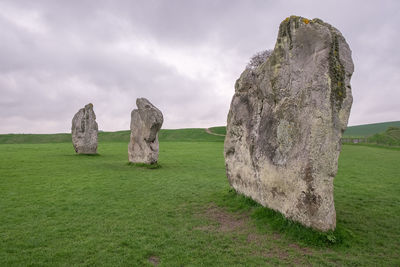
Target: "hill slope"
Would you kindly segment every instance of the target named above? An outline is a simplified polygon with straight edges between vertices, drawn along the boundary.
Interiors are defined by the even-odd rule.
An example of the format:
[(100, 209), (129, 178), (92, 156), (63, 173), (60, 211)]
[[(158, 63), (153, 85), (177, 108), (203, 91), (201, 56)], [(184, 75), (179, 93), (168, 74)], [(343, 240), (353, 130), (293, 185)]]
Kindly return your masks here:
[[(346, 130), (343, 135), (343, 137), (363, 137), (370, 136), (376, 134), (381, 133), (385, 131), (390, 127), (400, 127), (400, 121), (395, 121), (391, 122), (387, 122), (370, 124), (351, 126), (349, 126)], [(215, 133), (222, 134), (226, 134), (226, 127), (224, 126), (220, 126), (218, 127), (214, 127), (210, 128), (211, 131)]]
[(369, 124), (353, 126), (348, 127), (346, 131), (344, 132), (344, 136), (369, 136), (386, 131), (389, 127), (400, 127), (400, 121), (391, 121), (393, 122), (388, 122)]
[[(187, 129), (161, 129), (159, 136), (159, 141), (207, 141), (211, 142), (218, 141), (222, 142), (224, 140), (224, 136), (218, 136), (207, 134), (203, 128), (189, 128)], [(71, 142), (71, 134), (67, 133), (61, 133), (57, 134), (0, 134), (0, 144), (27, 143), (25, 144), (34, 143), (56, 143)], [(388, 122), (353, 126), (348, 127), (343, 136), (346, 137), (358, 137), (371, 136), (385, 131), (390, 127), (400, 127), (400, 121), (396, 121), (392, 122)], [(99, 142), (129, 142), (130, 131), (117, 131), (115, 132), (99, 132)], [(210, 127), (210, 131), (217, 134), (226, 134), (226, 126)]]
[[(159, 135), (159, 141), (193, 141), (222, 142), (225, 138), (222, 136), (218, 136), (207, 134), (203, 128), (192, 128), (190, 129), (161, 129)], [(0, 144), (9, 144), (24, 143), (28, 144), (41, 143), (62, 143), (71, 142), (71, 134), (63, 133), (58, 134), (4, 134), (0, 135)], [(122, 142), (129, 143), (130, 131), (118, 131), (116, 132), (99, 132), (98, 136), (99, 142)]]
[(373, 143), (389, 145), (393, 146), (400, 146), (400, 127), (389, 127), (385, 132), (379, 133), (374, 135), (369, 138), (368, 139), (369, 142)]

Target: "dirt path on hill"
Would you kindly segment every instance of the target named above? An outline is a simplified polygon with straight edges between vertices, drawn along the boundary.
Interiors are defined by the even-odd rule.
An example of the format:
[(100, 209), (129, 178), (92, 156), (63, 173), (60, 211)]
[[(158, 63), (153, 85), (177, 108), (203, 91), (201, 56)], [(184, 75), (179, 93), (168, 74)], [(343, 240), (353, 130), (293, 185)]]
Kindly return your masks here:
[(205, 128), (206, 133), (217, 136), (224, 136), (225, 138), (225, 135), (221, 134), (219, 134), (211, 132), (210, 128)]

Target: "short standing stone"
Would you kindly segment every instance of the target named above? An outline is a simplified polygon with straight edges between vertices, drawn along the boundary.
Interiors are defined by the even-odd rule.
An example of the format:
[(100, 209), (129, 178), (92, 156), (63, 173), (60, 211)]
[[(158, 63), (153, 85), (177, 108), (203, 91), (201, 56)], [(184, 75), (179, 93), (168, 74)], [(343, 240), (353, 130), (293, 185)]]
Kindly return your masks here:
[(72, 130), (72, 140), (75, 151), (79, 154), (97, 154), (98, 125), (96, 121), (96, 116), (93, 110), (93, 104), (89, 103), (83, 108), (78, 111), (73, 118), (71, 132)]
[(349, 47), (341, 33), (330, 25), (318, 19), (310, 20), (300, 17), (292, 16), (281, 23), (275, 48), (265, 61), (258, 66), (246, 68), (237, 81), (228, 117), (225, 151), (226, 170), (229, 182), (237, 191), (272, 209), (279, 211), (288, 218), (322, 231), (334, 229), (336, 225), (336, 216), (333, 193), (333, 180), (337, 172), (337, 165), (341, 146), (340, 139), (346, 127), (352, 103), (350, 80), (354, 68)]
[(159, 150), (158, 134), (163, 122), (163, 116), (160, 110), (153, 105), (145, 98), (137, 98), (136, 103), (138, 109), (134, 109), (131, 114), (131, 122), (130, 127), (131, 131), (130, 142), (128, 147), (129, 161), (133, 163), (140, 163), (153, 164), (157, 162)]

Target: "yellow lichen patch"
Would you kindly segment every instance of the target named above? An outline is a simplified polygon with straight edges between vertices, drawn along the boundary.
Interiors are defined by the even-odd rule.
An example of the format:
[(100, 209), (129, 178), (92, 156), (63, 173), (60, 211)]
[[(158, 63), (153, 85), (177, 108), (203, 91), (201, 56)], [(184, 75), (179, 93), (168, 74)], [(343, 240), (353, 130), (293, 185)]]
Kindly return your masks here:
[(317, 23), (322, 24), (323, 22), (321, 19), (315, 18), (311, 20), (311, 23)]
[(284, 21), (284, 22), (288, 22), (290, 18), (288, 16)]
[(302, 21), (306, 24), (309, 24), (310, 21), (308, 19), (304, 18), (303, 19)]

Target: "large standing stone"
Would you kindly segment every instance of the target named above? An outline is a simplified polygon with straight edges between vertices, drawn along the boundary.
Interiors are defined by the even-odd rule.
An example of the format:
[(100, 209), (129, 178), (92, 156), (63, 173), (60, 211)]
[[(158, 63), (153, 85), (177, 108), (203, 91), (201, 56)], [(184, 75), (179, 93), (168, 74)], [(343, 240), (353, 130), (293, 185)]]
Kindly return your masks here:
[(97, 154), (98, 125), (96, 121), (96, 116), (93, 110), (93, 104), (89, 103), (83, 108), (78, 111), (73, 118), (71, 132), (72, 130), (72, 140), (75, 151), (79, 154)]
[(138, 109), (134, 109), (131, 114), (131, 122), (130, 127), (131, 131), (130, 142), (128, 147), (129, 161), (135, 163), (140, 163), (153, 164), (157, 162), (159, 149), (158, 134), (163, 122), (163, 116), (160, 110), (153, 105), (145, 98), (137, 98), (136, 103)]
[(279, 211), (288, 218), (322, 231), (334, 229), (336, 225), (336, 217), (333, 194), (333, 180), (337, 172), (337, 164), (341, 146), (340, 139), (346, 127), (352, 103), (350, 80), (354, 68), (349, 47), (341, 33), (330, 25), (318, 19), (310, 20), (300, 17), (291, 16), (281, 23), (276, 44), (272, 54), (259, 66), (247, 68), (236, 82), (235, 91), (228, 116), (227, 133), (225, 141), (225, 155), (226, 169), (229, 182), (237, 191), (272, 209)]

